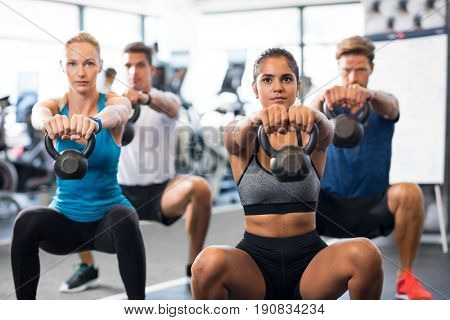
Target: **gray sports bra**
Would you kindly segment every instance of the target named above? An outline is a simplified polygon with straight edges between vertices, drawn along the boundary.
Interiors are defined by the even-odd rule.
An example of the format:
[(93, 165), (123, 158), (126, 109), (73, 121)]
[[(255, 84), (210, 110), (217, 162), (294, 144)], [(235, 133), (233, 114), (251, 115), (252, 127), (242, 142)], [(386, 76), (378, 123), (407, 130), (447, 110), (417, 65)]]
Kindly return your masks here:
[(311, 171), (304, 180), (292, 182), (280, 182), (268, 171), (261, 165), (257, 157), (259, 146), (258, 138), (255, 142), (255, 149), (251, 158), (238, 182), (238, 190), (241, 202), (244, 209), (245, 215), (274, 214), (283, 214), (293, 212), (308, 212), (315, 211), (320, 191), (320, 180), (315, 169)]

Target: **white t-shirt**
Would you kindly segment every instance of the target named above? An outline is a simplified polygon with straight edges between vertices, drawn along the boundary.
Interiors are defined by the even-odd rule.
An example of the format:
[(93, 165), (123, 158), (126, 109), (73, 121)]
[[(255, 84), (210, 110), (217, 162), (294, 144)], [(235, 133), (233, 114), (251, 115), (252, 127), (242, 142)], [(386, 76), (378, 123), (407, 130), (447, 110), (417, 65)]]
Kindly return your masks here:
[(135, 136), (131, 143), (122, 148), (118, 168), (118, 180), (119, 184), (130, 186), (143, 186), (151, 184), (161, 183), (175, 176), (176, 131), (175, 133), (177, 118), (172, 118), (164, 113), (156, 111), (145, 105), (141, 105), (141, 112), (139, 117), (135, 124)]

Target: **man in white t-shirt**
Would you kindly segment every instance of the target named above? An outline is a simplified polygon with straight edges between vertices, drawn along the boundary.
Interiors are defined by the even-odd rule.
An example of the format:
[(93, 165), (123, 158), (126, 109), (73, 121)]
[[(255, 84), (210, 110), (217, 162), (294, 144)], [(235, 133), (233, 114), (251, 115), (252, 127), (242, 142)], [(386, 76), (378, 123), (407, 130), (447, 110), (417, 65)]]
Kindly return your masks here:
[[(195, 176), (175, 176), (176, 131), (175, 131), (180, 105), (178, 97), (170, 92), (165, 92), (152, 88), (152, 49), (140, 41), (126, 46), (123, 53), (123, 59), (127, 75), (128, 89), (124, 94), (132, 103), (141, 105), (141, 113), (135, 124), (135, 137), (126, 147), (122, 147), (119, 164), (118, 180), (124, 194), (136, 209), (140, 220), (152, 220), (157, 221), (167, 226), (175, 222), (185, 213), (186, 219), (185, 225), (189, 238), (189, 256), (185, 274), (190, 277), (192, 263), (203, 247), (211, 214), (211, 190), (205, 179)], [(78, 292), (98, 285), (98, 270), (94, 266), (94, 262), (91, 252), (87, 251), (80, 254), (82, 262), (72, 276), (61, 285), (60, 292)]]

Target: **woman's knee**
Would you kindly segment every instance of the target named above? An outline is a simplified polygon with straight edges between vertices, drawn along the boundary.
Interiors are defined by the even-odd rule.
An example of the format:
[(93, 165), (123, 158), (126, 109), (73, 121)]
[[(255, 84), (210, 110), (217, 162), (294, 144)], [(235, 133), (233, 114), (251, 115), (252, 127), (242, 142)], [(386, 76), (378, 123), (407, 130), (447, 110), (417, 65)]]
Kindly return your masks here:
[(14, 245), (17, 241), (29, 243), (37, 241), (46, 231), (54, 225), (54, 220), (55, 215), (60, 215), (57, 212), (47, 207), (35, 206), (36, 207), (31, 207), (21, 210), (17, 216), (14, 224), (12, 242)]
[(19, 212), (15, 220), (15, 226), (20, 225), (27, 224), (33, 219), (34, 215), (33, 213), (34, 211), (29, 208), (25, 209), (24, 209)]
[(118, 205), (113, 208), (107, 215), (110, 220), (110, 223), (114, 231), (115, 227), (122, 229), (130, 229), (130, 232), (134, 230), (139, 229), (139, 221), (137, 217), (136, 211), (134, 209), (124, 205)]
[(382, 270), (382, 258), (381, 254), (379, 250), (373, 243), (373, 242), (366, 238), (356, 238), (349, 245), (348, 252), (350, 256), (349, 257), (353, 267), (359, 271), (369, 271), (378, 272)]
[[(31, 207), (22, 210), (19, 212), (16, 218), (14, 226), (14, 230), (21, 229), (28, 227), (30, 225), (38, 223), (39, 220), (38, 217), (42, 210), (43, 209), (49, 209), (46, 207)], [(37, 229), (33, 227), (31, 228), (26, 228), (28, 229), (35, 230)]]
[(221, 248), (217, 247), (207, 247), (198, 255), (194, 262), (192, 266), (192, 284), (198, 287), (207, 285), (212, 282), (219, 281), (221, 276), (225, 274), (227, 261), (226, 256), (225, 250)]

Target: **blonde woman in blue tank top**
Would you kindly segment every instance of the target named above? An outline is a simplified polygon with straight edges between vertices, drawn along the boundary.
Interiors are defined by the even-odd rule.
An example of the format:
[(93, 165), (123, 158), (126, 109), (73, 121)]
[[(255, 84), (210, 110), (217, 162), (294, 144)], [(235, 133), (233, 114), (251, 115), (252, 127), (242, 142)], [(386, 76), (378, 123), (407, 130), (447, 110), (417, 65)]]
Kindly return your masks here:
[(94, 250), (117, 254), (120, 272), (129, 299), (145, 299), (145, 251), (135, 210), (122, 194), (116, 178), (122, 133), (131, 110), (130, 102), (126, 98), (110, 93), (105, 95), (98, 92), (96, 85), (97, 75), (102, 69), (99, 44), (92, 35), (82, 32), (66, 42), (65, 55), (61, 62), (61, 66), (69, 81), (69, 90), (62, 99), (42, 101), (34, 106), (32, 116), (32, 122), (34, 127), (47, 133), (54, 143), (58, 152), (68, 149), (83, 150), (87, 140), (95, 134), (96, 142), (94, 150), (88, 159), (88, 171), (81, 180), (63, 180), (57, 177), (57, 191), (49, 207), (32, 207), (22, 210), (17, 217), (14, 228), (11, 252), (13, 274), (17, 299), (35, 299), (38, 285), (40, 269), (38, 252), (40, 248), (50, 253), (64, 255), (87, 250)]
[[(333, 130), (330, 123), (322, 113), (306, 106), (295, 104), (299, 91), (299, 68), (291, 53), (278, 47), (264, 51), (256, 61), (253, 70), (253, 90), (263, 109), (238, 121), (233, 121), (226, 129), (223, 136), (245, 214), (245, 231), (243, 239), (236, 247), (212, 246), (202, 251), (195, 261), (192, 270), (192, 291), (195, 299), (336, 299), (348, 289), (351, 299), (380, 299), (383, 277), (380, 252), (368, 239), (359, 238), (338, 243), (328, 246), (322, 241), (315, 229), (316, 207), (320, 189), (320, 180), (325, 166), (327, 146), (332, 142)], [(297, 131), (311, 132), (315, 123), (319, 130), (318, 143), (310, 155), (312, 168), (304, 180), (291, 182), (280, 182), (271, 174), (270, 159), (259, 146), (257, 131), (262, 124), (275, 150), (287, 145), (297, 145)], [(304, 142), (308, 135), (302, 133)]]

